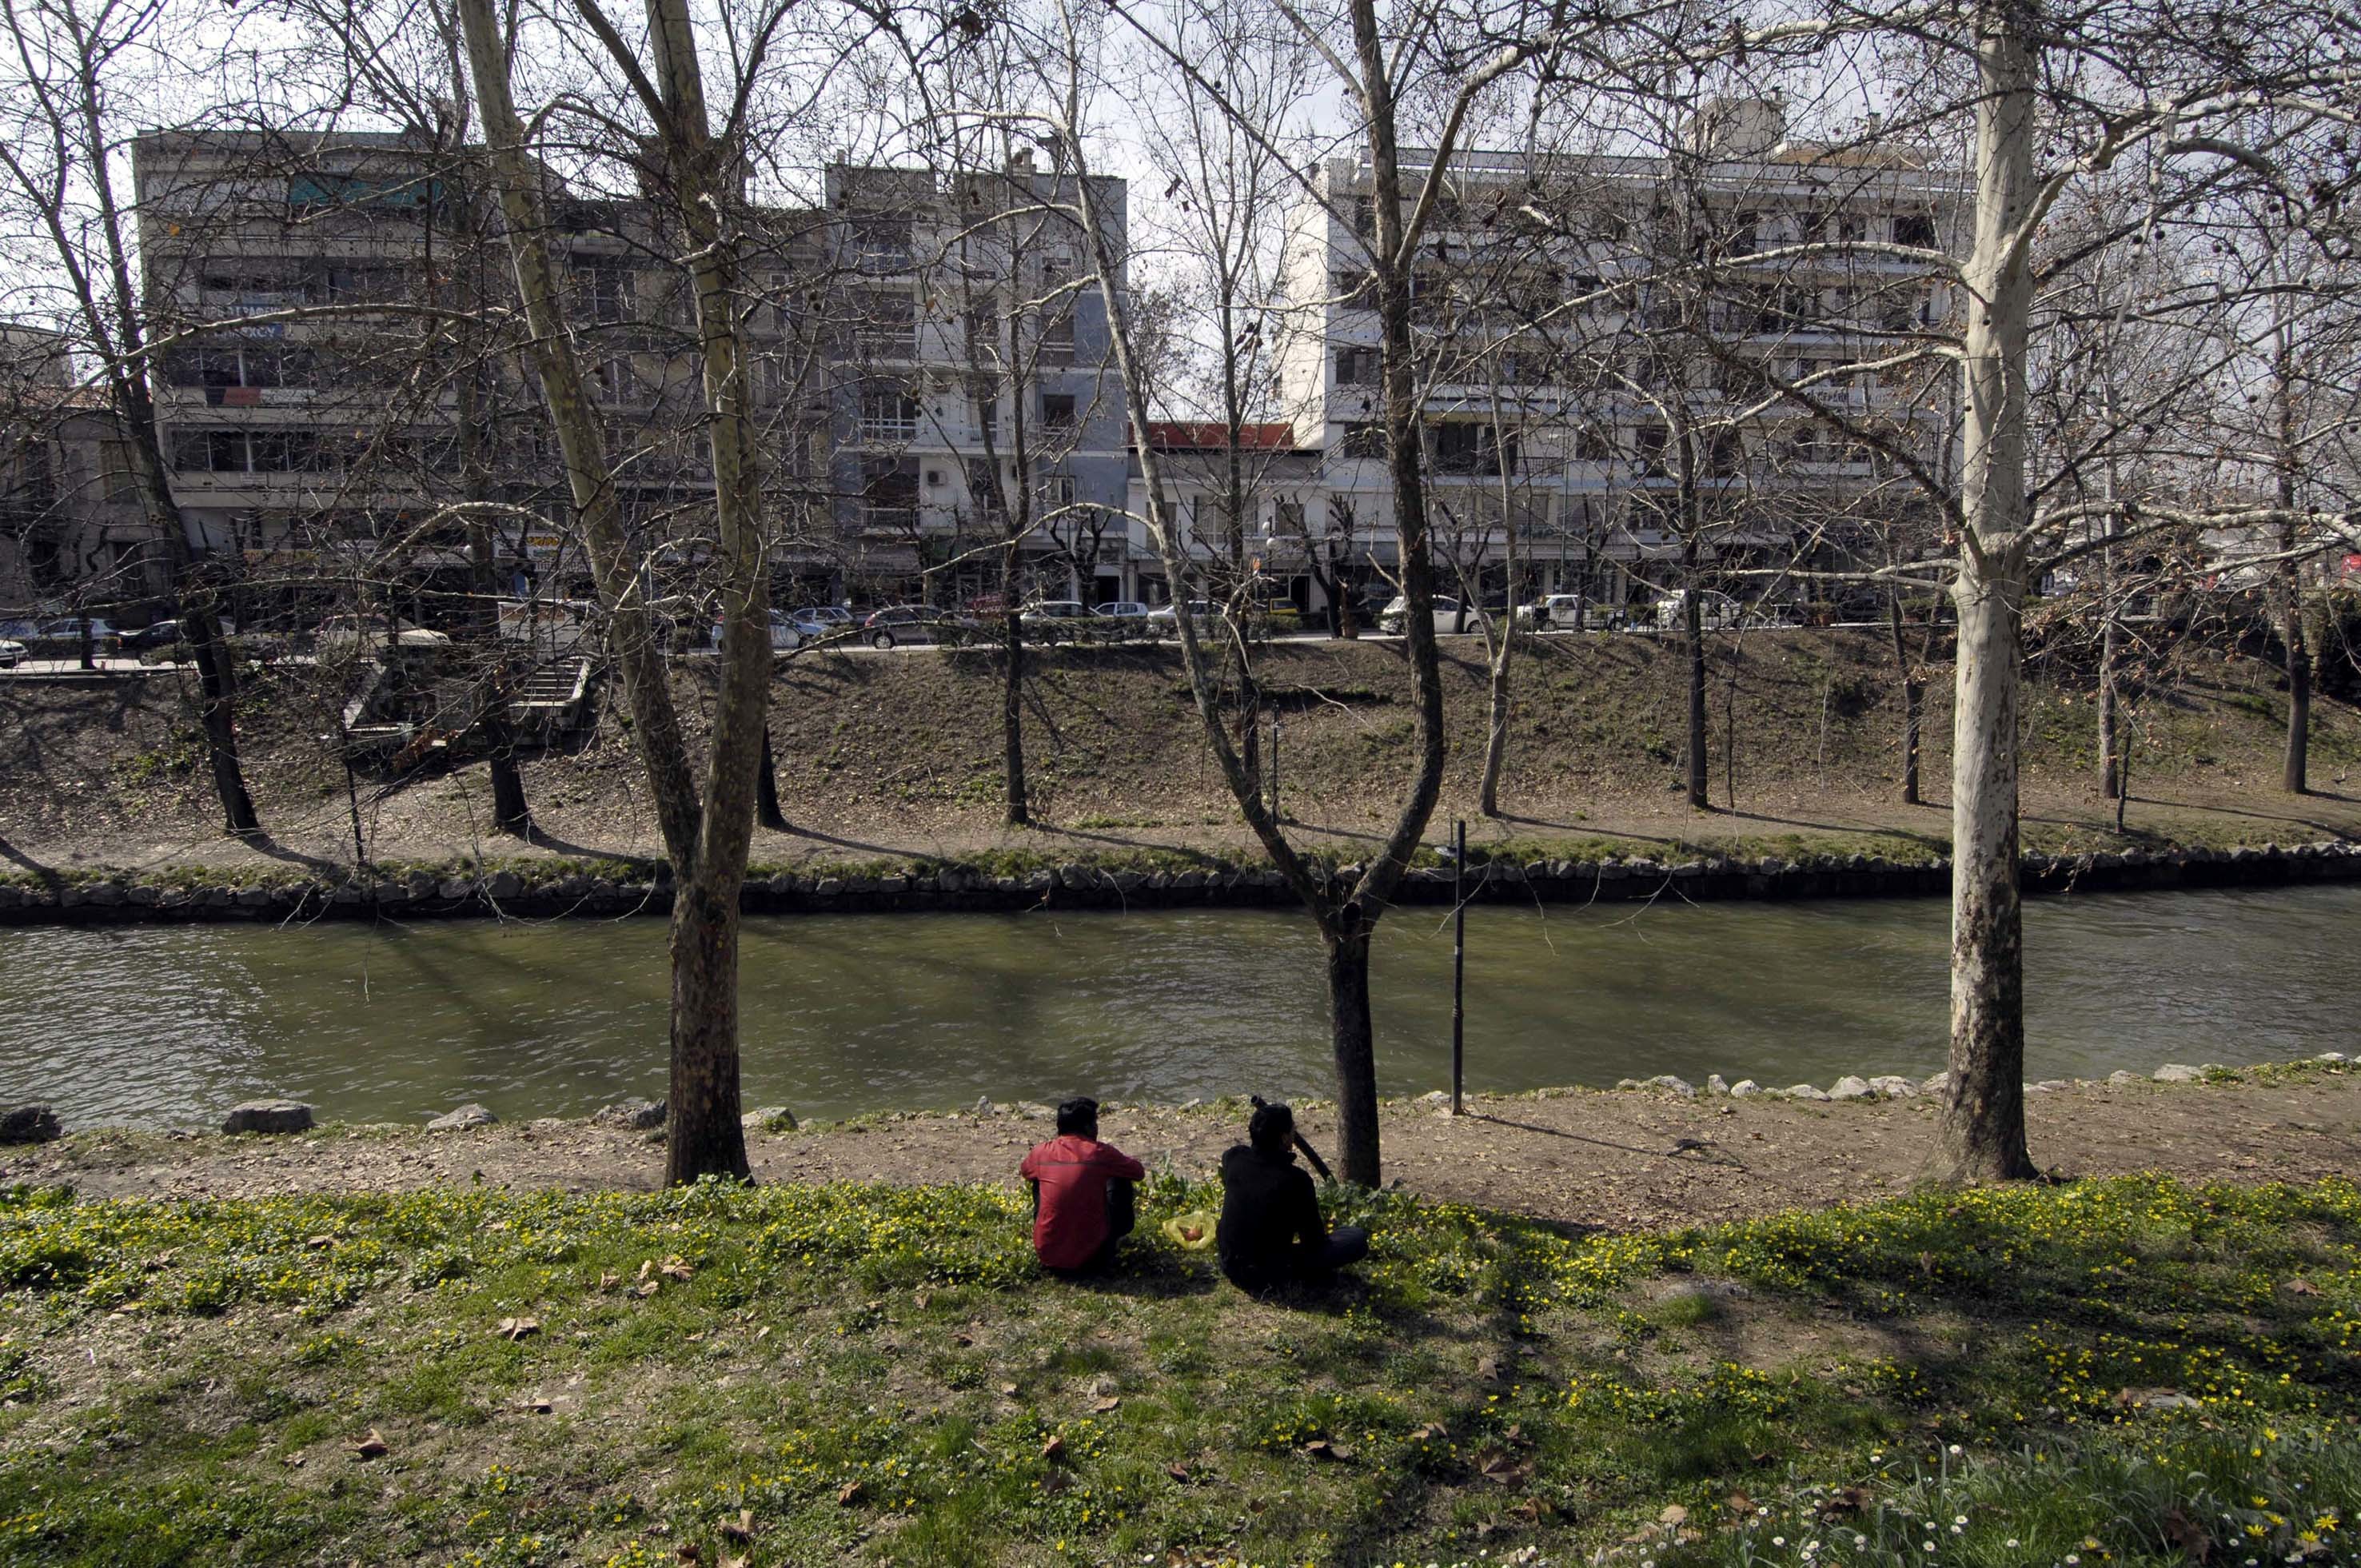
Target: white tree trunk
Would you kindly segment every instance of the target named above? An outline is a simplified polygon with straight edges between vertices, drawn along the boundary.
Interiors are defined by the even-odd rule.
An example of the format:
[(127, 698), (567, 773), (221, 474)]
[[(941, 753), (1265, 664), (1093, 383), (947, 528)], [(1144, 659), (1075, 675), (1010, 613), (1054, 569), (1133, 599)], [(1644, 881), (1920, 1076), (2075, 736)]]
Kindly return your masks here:
[(2027, 14), (2001, 0), (1979, 13), (1978, 192), (1973, 250), (1964, 272), (1971, 309), (1965, 334), (1962, 535), (1955, 596), (1960, 618), (1953, 755), (1952, 991), (1949, 1082), (1938, 1165), (1954, 1180), (1990, 1180), (2034, 1175), (2025, 1141), (2022, 946), (2018, 878), (2018, 719), (2021, 619), (2028, 565), (2026, 433), (2031, 275), (2022, 233), (2035, 203), (2034, 152), (2037, 56), (2026, 35)]

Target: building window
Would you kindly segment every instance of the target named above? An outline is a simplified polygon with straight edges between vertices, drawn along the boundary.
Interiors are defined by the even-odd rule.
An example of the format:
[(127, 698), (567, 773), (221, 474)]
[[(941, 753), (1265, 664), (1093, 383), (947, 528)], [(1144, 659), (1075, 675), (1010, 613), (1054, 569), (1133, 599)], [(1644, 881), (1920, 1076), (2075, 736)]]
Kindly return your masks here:
[(1384, 458), (1388, 450), (1386, 427), (1379, 422), (1348, 422), (1342, 425), (1339, 444), (1343, 455), (1359, 458)]
[(1375, 347), (1348, 347), (1337, 350), (1335, 356), (1335, 378), (1337, 384), (1351, 386), (1375, 386), (1380, 383), (1381, 354)]
[(851, 247), (852, 262), (860, 270), (881, 273), (899, 273), (910, 270), (913, 265), (913, 225), (909, 219), (888, 216), (870, 215), (855, 217), (851, 224)]
[(967, 488), (972, 509), (981, 515), (998, 516), (1005, 510), (1000, 486), (996, 480), (994, 463), (986, 458), (968, 458), (964, 464)]
[(1894, 241), (1899, 245), (1930, 249), (1937, 248), (1938, 244), (1936, 222), (1932, 214), (1901, 214), (1894, 219)]
[(883, 359), (908, 359), (915, 356), (917, 323), (916, 302), (910, 294), (897, 291), (870, 291), (855, 293), (851, 302), (853, 313), (852, 346), (856, 355)]
[(1516, 470), (1516, 439), (1513, 431), (1504, 437), (1493, 424), (1455, 421), (1433, 426), (1433, 461), (1438, 474), (1495, 475)]
[(1049, 366), (1068, 366), (1073, 363), (1075, 356), (1075, 337), (1073, 318), (1070, 306), (1052, 314), (1045, 312), (1040, 320), (1038, 343), (1038, 363)]
[(873, 531), (907, 533), (916, 530), (918, 520), (918, 475), (916, 459), (872, 458), (863, 462), (862, 525)]
[(1075, 428), (1077, 421), (1076, 397), (1071, 394), (1043, 392), (1040, 396), (1039, 421), (1045, 430), (1070, 431)]
[(1656, 425), (1641, 426), (1635, 433), (1635, 451), (1638, 468), (1642, 477), (1662, 477), (1665, 472), (1665, 455), (1669, 440), (1669, 433), (1666, 427)]
[(1353, 309), (1374, 309), (1378, 302), (1378, 283), (1374, 273), (1366, 270), (1338, 269), (1332, 272), (1329, 279), (1331, 291), (1338, 307)]
[(861, 432), (863, 441), (907, 441), (917, 436), (922, 410), (906, 388), (894, 385), (868, 385), (862, 390)]
[(589, 320), (604, 323), (622, 323), (631, 319), (634, 291), (632, 269), (618, 260), (608, 258), (575, 258), (573, 264), (575, 287), (581, 310)]
[(301, 287), (306, 303), (316, 304), (368, 303), (400, 300), (407, 292), (404, 270), (400, 266), (351, 264), (317, 259), (306, 263)]
[(638, 394), (638, 379), (628, 356), (616, 356), (597, 362), (594, 372), (598, 401), (610, 406), (627, 405), (636, 400)]

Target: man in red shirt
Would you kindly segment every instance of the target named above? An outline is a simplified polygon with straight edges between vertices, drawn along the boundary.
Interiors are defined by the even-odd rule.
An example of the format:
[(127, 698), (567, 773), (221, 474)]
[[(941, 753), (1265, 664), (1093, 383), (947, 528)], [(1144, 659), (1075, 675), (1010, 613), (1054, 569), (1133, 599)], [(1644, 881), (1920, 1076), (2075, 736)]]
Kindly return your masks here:
[(1057, 1113), (1058, 1136), (1031, 1149), (1020, 1167), (1020, 1175), (1031, 1184), (1035, 1199), (1034, 1245), (1042, 1266), (1059, 1273), (1076, 1274), (1101, 1271), (1111, 1265), (1118, 1239), (1134, 1227), (1134, 1183), (1145, 1178), (1142, 1164), (1097, 1138), (1097, 1102), (1087, 1097), (1076, 1097), (1060, 1103)]

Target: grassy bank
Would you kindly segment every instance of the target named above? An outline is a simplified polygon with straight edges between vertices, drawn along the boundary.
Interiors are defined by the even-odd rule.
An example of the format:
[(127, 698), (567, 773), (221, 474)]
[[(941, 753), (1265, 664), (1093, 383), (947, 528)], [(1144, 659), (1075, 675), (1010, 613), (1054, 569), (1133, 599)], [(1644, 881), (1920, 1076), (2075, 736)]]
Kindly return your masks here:
[[(1042, 649), (1029, 654), (1024, 725), (1035, 833), (1005, 831), (998, 667), (990, 654), (841, 654), (789, 661), (775, 673), (771, 713), (784, 810), (802, 833), (759, 835), (755, 861), (805, 866), (994, 851), (1061, 862), (1087, 853), (1249, 852), (1252, 845), (1205, 747), (1174, 650), (1160, 645)], [(1889, 642), (1869, 631), (1792, 631), (1722, 640), (1708, 681), (1712, 813), (1689, 811), (1675, 766), (1686, 715), (1686, 665), (1675, 647), (1651, 637), (1543, 638), (1521, 643), (1499, 823), (1472, 822), (1475, 836), (1726, 851), (1939, 852), (1948, 828), (1949, 669), (1931, 667), (1921, 759), (1928, 806), (1900, 805), (1900, 702)], [(491, 828), (482, 765), (361, 780), (355, 795), (330, 745), (346, 692), (319, 689), (316, 670), (257, 671), (243, 686), (240, 727), (250, 779), (272, 841), (238, 850), (221, 842), (187, 682), (179, 675), (88, 688), (0, 680), (0, 719), (20, 740), (0, 762), (13, 863), (30, 872), (241, 861), (265, 874), (351, 866), (357, 835), (370, 861), (434, 866), (513, 851)], [(2293, 842), (2361, 829), (2348, 782), (2361, 760), (2361, 714), (2339, 698), (2316, 703), (2312, 798), (2278, 790), (2285, 698), (2268, 664), (2192, 652), (2138, 697), (2128, 842)], [(1311, 641), (1271, 647), (1261, 666), (1264, 696), (1283, 718), (1281, 805), (1312, 839), (1353, 858), (1390, 817), (1413, 750), (1408, 678), (1399, 644)], [(526, 760), (526, 787), (548, 851), (579, 860), (655, 855), (661, 847), (628, 726), (609, 699), (579, 744)], [(2092, 797), (2096, 713), (2086, 674), (2064, 661), (2035, 661), (2025, 696), (2023, 780), (2034, 849), (2120, 849), (2112, 810)], [(1449, 752), (1437, 825), (1474, 811), (1488, 719), (1487, 669), (1471, 639), (1449, 643), (1443, 670)], [(694, 738), (710, 704), (710, 664), (690, 660), (678, 673), (678, 700)]]
[(797, 1187), (574, 1196), (443, 1188), (396, 1196), (88, 1203), (20, 1188), (0, 1201), (0, 1562), (52, 1563), (407, 1562), (435, 1563), (1478, 1562), (2054, 1563), (2347, 1561), (2361, 1491), (2361, 1386), (2352, 1344), (2361, 1303), (2361, 1192), (2347, 1181), (2254, 1189), (2133, 1179), (1947, 1194), (1677, 1233), (1596, 1236), (1382, 1194), (1345, 1204), (1379, 1239), (1359, 1282), (1327, 1298), (1248, 1302), (1156, 1223), (1218, 1195), (1166, 1180), (1148, 1194), (1143, 1240), (1119, 1279), (1080, 1288), (1035, 1277), (1015, 1194), (987, 1188)]

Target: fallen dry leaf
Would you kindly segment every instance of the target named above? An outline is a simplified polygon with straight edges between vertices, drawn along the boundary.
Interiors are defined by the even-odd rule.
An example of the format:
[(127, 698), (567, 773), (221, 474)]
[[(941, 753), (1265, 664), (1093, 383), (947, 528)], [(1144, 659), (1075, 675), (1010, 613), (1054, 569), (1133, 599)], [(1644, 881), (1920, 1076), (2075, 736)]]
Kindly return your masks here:
[(1047, 1440), (1041, 1450), (1042, 1457), (1054, 1463), (1061, 1460), (1066, 1451), (1066, 1444), (1061, 1435), (1053, 1434)]
[(859, 1480), (847, 1482), (839, 1491), (836, 1498), (840, 1506), (851, 1506), (860, 1501), (863, 1496), (863, 1486)]
[(538, 1319), (528, 1317), (506, 1317), (500, 1320), (498, 1328), (500, 1334), (512, 1342), (521, 1340), (539, 1332), (542, 1326)]
[(373, 1428), (355, 1446), (356, 1456), (363, 1460), (368, 1460), (385, 1455), (389, 1451), (389, 1446), (379, 1431)]
[(608, 1272), (602, 1272), (598, 1278), (598, 1288), (603, 1291), (613, 1288), (617, 1285), (620, 1283), (621, 1276)]
[(1120, 1397), (1108, 1397), (1094, 1401), (1092, 1408), (1094, 1413), (1103, 1414), (1112, 1413), (1121, 1406)]
[(1688, 1512), (1683, 1505), (1672, 1504), (1666, 1506), (1659, 1515), (1659, 1522), (1665, 1525), (1677, 1526), (1686, 1522), (1688, 1517)]

